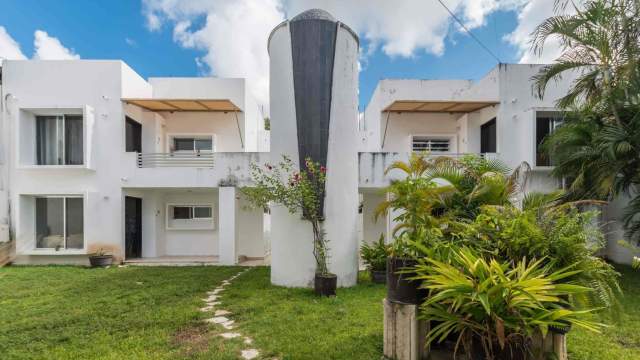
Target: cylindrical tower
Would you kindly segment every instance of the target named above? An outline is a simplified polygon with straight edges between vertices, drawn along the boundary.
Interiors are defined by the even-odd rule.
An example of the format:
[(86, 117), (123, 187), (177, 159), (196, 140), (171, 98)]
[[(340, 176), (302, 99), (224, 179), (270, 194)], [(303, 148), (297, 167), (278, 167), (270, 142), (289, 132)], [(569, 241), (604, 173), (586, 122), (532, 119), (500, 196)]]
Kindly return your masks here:
[[(323, 225), (329, 244), (329, 270), (338, 276), (338, 286), (351, 286), (356, 283), (358, 267), (358, 251), (357, 230), (358, 208), (357, 118), (358, 114), (358, 37), (349, 27), (337, 21), (324, 10), (312, 9), (278, 25), (272, 32), (269, 39), (270, 72), (271, 156), (273, 162), (279, 161), (283, 154), (302, 165), (307, 156), (327, 167)], [(288, 286), (309, 286), (313, 284), (315, 266), (311, 226), (298, 215), (290, 215), (285, 208), (275, 207), (272, 211), (271, 280), (274, 284)]]

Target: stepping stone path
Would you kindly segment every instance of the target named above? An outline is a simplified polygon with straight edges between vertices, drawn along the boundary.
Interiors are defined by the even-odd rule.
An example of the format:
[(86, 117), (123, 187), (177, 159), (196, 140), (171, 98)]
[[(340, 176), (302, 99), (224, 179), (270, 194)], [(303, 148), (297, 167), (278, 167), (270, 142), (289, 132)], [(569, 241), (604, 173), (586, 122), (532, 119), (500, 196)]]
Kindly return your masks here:
[[(199, 310), (207, 313), (215, 310), (214, 317), (203, 320), (208, 323), (219, 325), (228, 330), (234, 329), (234, 320), (225, 317), (231, 315), (231, 312), (218, 308), (221, 304), (219, 300), (220, 294), (224, 291), (224, 287), (230, 285), (232, 281), (248, 270), (248, 268), (225, 280), (224, 279), (218, 287), (211, 291), (207, 292), (208, 297), (202, 300), (207, 304)], [(251, 338), (244, 336), (238, 332), (226, 332), (219, 335), (224, 339), (230, 339), (243, 337), (243, 343), (246, 345), (251, 345), (253, 341)], [(240, 358), (246, 360), (256, 359), (260, 355), (259, 350), (251, 348), (249, 349), (241, 350)]]

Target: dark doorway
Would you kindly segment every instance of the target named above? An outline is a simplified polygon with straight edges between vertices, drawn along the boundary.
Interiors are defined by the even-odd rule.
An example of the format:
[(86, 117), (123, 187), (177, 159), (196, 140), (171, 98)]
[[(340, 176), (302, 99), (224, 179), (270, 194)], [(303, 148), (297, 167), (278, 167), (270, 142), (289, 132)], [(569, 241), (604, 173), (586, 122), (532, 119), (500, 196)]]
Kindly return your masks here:
[(126, 116), (126, 124), (125, 122), (126, 130), (126, 152), (135, 152), (142, 153), (141, 136), (141, 132), (142, 128), (141, 124), (134, 120)]
[(125, 259), (138, 258), (142, 257), (142, 199), (128, 196), (125, 199)]
[(481, 126), (481, 153), (497, 153), (496, 121), (496, 117)]

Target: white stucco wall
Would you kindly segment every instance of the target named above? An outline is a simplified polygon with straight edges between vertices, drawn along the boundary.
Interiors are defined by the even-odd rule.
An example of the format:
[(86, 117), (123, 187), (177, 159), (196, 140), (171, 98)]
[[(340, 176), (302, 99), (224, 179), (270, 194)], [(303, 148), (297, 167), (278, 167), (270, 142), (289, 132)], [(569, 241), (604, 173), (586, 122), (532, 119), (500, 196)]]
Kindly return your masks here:
[[(330, 254), (329, 265), (330, 271), (338, 275), (338, 286), (352, 286), (357, 280), (358, 229), (357, 151), (358, 131), (357, 94), (358, 84), (357, 71), (358, 45), (352, 34), (343, 27), (338, 26), (334, 67), (328, 150), (324, 229), (329, 241)], [(295, 105), (293, 82), (290, 32), (288, 23), (275, 30), (270, 39), (269, 48), (270, 57), (271, 135), (274, 140), (271, 144), (272, 161), (278, 161), (283, 154), (297, 161), (298, 154)], [(299, 214), (291, 215), (283, 208), (275, 206), (272, 212), (272, 266), (271, 279), (273, 283), (286, 286), (312, 286), (315, 270), (315, 261), (312, 254), (312, 234), (310, 225), (301, 220)], [(288, 139), (281, 142), (275, 139)]]
[[(229, 99), (243, 109), (248, 99), (243, 79), (193, 79), (157, 78), (147, 82), (121, 61), (76, 60), (71, 61), (4, 61), (3, 91), (12, 95), (3, 107), (2, 126), (7, 151), (3, 154), (7, 167), (7, 184), (11, 184), (12, 229), (16, 234), (18, 263), (49, 262), (69, 262), (86, 263), (86, 254), (102, 247), (112, 251), (119, 260), (124, 257), (124, 196), (127, 191), (143, 197), (143, 256), (184, 255), (212, 255), (217, 253), (215, 234), (166, 232), (164, 222), (164, 196), (152, 189), (185, 188), (215, 188), (222, 181), (232, 181), (242, 185), (249, 181), (248, 169), (250, 163), (264, 161), (259, 154), (242, 152), (236, 122), (231, 113), (155, 113), (122, 103), (121, 98), (212, 98)], [(29, 121), (35, 114), (70, 113), (88, 114), (94, 124), (85, 138), (85, 155), (90, 154), (91, 167), (46, 167), (26, 166), (18, 160), (32, 157), (34, 141), (29, 134)], [(33, 249), (33, 212), (28, 209), (28, 201), (20, 201), (37, 195), (83, 195), (85, 207), (84, 229), (85, 249), (50, 253)], [(142, 124), (143, 152), (165, 152), (167, 132), (216, 133), (217, 150), (230, 152), (217, 154), (213, 168), (136, 168), (136, 153), (125, 153), (125, 114)], [(251, 217), (247, 238), (261, 231), (261, 223), (254, 229)], [(246, 132), (243, 112), (238, 114), (242, 133)], [(249, 244), (246, 250), (257, 255), (259, 246)], [(251, 126), (258, 126), (255, 115)]]

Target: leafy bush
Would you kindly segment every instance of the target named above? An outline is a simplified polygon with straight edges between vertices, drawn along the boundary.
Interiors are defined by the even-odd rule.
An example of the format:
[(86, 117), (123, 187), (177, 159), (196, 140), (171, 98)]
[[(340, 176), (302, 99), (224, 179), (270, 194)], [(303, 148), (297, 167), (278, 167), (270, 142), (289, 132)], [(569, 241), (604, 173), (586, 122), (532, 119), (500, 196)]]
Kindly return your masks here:
[(598, 213), (592, 211), (583, 212), (574, 206), (566, 205), (546, 207), (535, 207), (525, 210), (520, 210), (514, 207), (500, 207), (484, 206), (474, 221), (468, 225), (460, 236), (467, 239), (467, 243), (479, 250), (501, 259), (515, 263), (524, 258), (531, 259), (545, 259), (544, 263), (556, 270), (573, 265), (579, 272), (567, 279), (593, 289), (594, 291), (573, 297), (574, 306), (581, 307), (597, 306), (612, 309), (618, 304), (617, 298), (621, 292), (618, 282), (619, 275), (612, 266), (596, 255), (605, 245), (603, 235), (599, 228), (592, 224)]
[(270, 203), (275, 203), (285, 206), (291, 214), (299, 214), (311, 224), (314, 239), (313, 243), (314, 247), (313, 254), (316, 261), (316, 273), (324, 275), (329, 274), (328, 265), (328, 248), (324, 230), (322, 229), (323, 213), (322, 205), (325, 192), (326, 168), (308, 157), (299, 172), (290, 157), (283, 156), (283, 160), (276, 164), (265, 164), (263, 168), (255, 164), (251, 164), (251, 176), (254, 183), (252, 187), (243, 187), (242, 191), (250, 204), (257, 208), (263, 208), (268, 207)]
[(375, 271), (385, 271), (387, 264), (387, 259), (389, 255), (391, 250), (391, 245), (385, 244), (383, 235), (381, 235), (378, 241), (372, 244), (363, 244), (360, 251), (362, 259), (369, 269)]
[(591, 291), (587, 287), (564, 283), (564, 280), (581, 272), (572, 266), (553, 271), (550, 266), (543, 266), (543, 259), (535, 261), (523, 259), (515, 263), (507, 260), (499, 261), (494, 258), (487, 260), (472, 249), (463, 248), (452, 252), (449, 263), (427, 258), (416, 268), (417, 278), (423, 281), (422, 287), (428, 290), (430, 296), (421, 306), (422, 315), (437, 324), (428, 332), (427, 342), (442, 341), (453, 334), (458, 336), (456, 353), (461, 343), (468, 355), (474, 353), (472, 347), (480, 345), (487, 359), (494, 359), (502, 352), (527, 354), (532, 351), (531, 344), (535, 333), (545, 336), (550, 326), (576, 325), (596, 332), (602, 326), (585, 319), (588, 311), (572, 311), (566, 298)]

